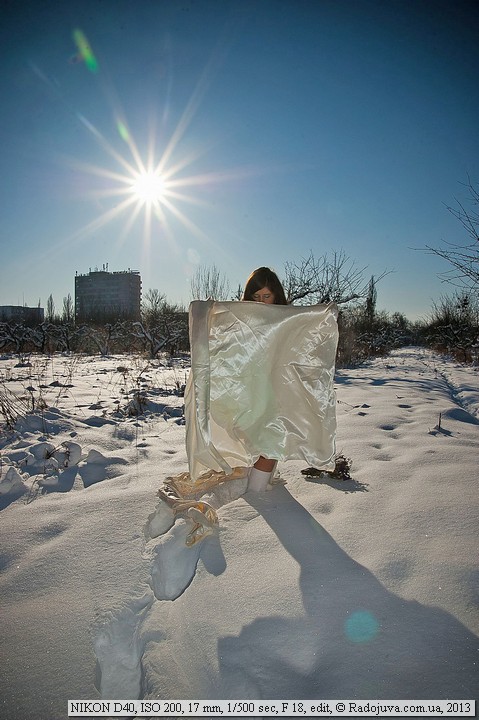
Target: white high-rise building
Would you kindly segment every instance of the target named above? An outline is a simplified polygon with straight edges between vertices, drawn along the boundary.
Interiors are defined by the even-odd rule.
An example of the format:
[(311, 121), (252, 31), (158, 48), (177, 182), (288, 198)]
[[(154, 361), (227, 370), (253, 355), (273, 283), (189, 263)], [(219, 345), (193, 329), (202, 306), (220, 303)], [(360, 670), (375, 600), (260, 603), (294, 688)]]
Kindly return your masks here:
[(108, 264), (101, 269), (90, 270), (88, 274), (75, 274), (75, 313), (76, 321), (95, 321), (136, 320), (140, 319), (141, 297), (141, 281), (140, 272), (131, 270), (112, 272), (108, 272)]

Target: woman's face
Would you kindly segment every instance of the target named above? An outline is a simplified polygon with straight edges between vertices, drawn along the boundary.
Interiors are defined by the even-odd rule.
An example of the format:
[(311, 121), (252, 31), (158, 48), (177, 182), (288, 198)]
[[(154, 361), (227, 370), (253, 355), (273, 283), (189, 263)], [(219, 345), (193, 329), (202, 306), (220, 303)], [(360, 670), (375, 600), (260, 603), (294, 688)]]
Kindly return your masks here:
[(266, 287), (264, 287), (253, 294), (252, 298), (256, 302), (261, 302), (267, 304), (274, 304), (275, 299), (274, 295), (270, 289)]

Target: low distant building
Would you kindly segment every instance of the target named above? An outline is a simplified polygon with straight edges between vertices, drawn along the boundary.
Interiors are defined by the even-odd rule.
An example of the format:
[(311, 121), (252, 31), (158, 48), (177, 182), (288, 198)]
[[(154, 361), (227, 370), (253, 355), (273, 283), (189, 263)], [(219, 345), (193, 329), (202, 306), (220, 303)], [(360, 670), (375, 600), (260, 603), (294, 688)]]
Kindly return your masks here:
[(35, 326), (41, 324), (44, 320), (44, 309), (40, 307), (12, 306), (0, 306), (0, 322), (8, 323), (21, 324), (29, 326)]
[(113, 322), (117, 320), (139, 320), (141, 305), (141, 281), (140, 272), (131, 270), (114, 272), (108, 272), (108, 266), (103, 266), (102, 270), (90, 270), (88, 274), (76, 274), (75, 281), (75, 317), (77, 322)]

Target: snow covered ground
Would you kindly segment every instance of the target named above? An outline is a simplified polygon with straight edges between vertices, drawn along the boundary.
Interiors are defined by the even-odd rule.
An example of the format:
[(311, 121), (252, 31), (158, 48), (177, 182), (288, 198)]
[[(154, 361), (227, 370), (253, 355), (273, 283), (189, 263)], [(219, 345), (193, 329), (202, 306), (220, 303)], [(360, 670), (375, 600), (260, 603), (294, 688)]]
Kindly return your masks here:
[(185, 360), (170, 367), (131, 357), (97, 358), (70, 357), (32, 358), (30, 366), (10, 357), (0, 358), (0, 414), (9, 413), (16, 429), (0, 434), (0, 558), (1, 716), (5, 720), (64, 720), (69, 699), (114, 698), (205, 699), (375, 699), (479, 698), (478, 529), (479, 372), (445, 360), (425, 350), (407, 348), (354, 370), (340, 369), (336, 376), (338, 428), (337, 451), (352, 459), (352, 480), (304, 477), (299, 461), (279, 464), (285, 482), (262, 495), (245, 494), (245, 479), (231, 480), (206, 495), (220, 517), (219, 531), (191, 548), (184, 546), (191, 521), (184, 516), (176, 517), (155, 495), (165, 478), (187, 470), (181, 396), (178, 392), (188, 372)]

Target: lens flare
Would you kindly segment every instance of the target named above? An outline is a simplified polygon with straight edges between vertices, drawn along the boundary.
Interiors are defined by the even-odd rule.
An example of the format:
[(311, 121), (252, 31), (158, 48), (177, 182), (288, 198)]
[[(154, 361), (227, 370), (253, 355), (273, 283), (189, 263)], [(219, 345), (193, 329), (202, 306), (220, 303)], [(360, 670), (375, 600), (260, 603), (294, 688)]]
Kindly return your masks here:
[(126, 126), (122, 121), (118, 121), (117, 123), (117, 127), (120, 137), (127, 143), (129, 142), (130, 138), (130, 136), (128, 130)]
[(89, 42), (83, 32), (79, 29), (75, 29), (73, 32), (73, 38), (79, 52), (81, 58), (89, 70), (93, 73), (98, 73), (98, 63), (91, 49)]
[[(114, 163), (91, 164), (78, 159), (71, 159), (71, 166), (89, 179), (89, 185), (84, 184), (83, 196), (94, 200), (100, 212), (71, 236), (68, 241), (81, 242), (83, 238), (97, 232), (110, 223), (118, 221), (123, 214), (124, 220), (116, 236), (118, 247), (124, 243), (138, 222), (143, 221), (143, 247), (146, 255), (154, 242), (166, 242), (174, 252), (178, 252), (178, 234), (173, 225), (179, 223), (191, 238), (218, 255), (229, 256), (222, 243), (214, 238), (197, 224), (193, 208), (214, 208), (214, 204), (204, 196), (206, 192), (211, 192), (211, 187), (264, 174), (272, 169), (254, 166), (209, 172), (190, 172), (213, 145), (213, 141), (192, 146), (188, 143), (188, 152), (182, 151), (182, 142), (194, 118), (208, 85), (211, 68), (210, 62), (200, 77), (184, 110), (168, 137), (162, 128), (161, 137), (161, 148), (157, 148), (160, 136), (156, 129), (158, 120), (154, 115), (150, 119), (149, 139), (139, 147), (134, 132), (117, 100), (115, 90), (103, 75), (99, 80), (112, 101), (114, 136), (111, 140), (82, 113), (75, 111), (75, 117)], [(85, 62), (91, 72), (97, 72), (99, 67), (85, 34), (78, 27), (72, 34), (78, 51), (74, 62)], [(198, 262), (193, 253), (188, 264), (194, 268)], [(125, 145), (118, 148), (118, 135)]]
[(380, 628), (379, 622), (371, 612), (363, 610), (359, 610), (352, 613), (345, 623), (345, 634), (348, 639), (355, 643), (362, 643), (371, 641), (378, 633)]

